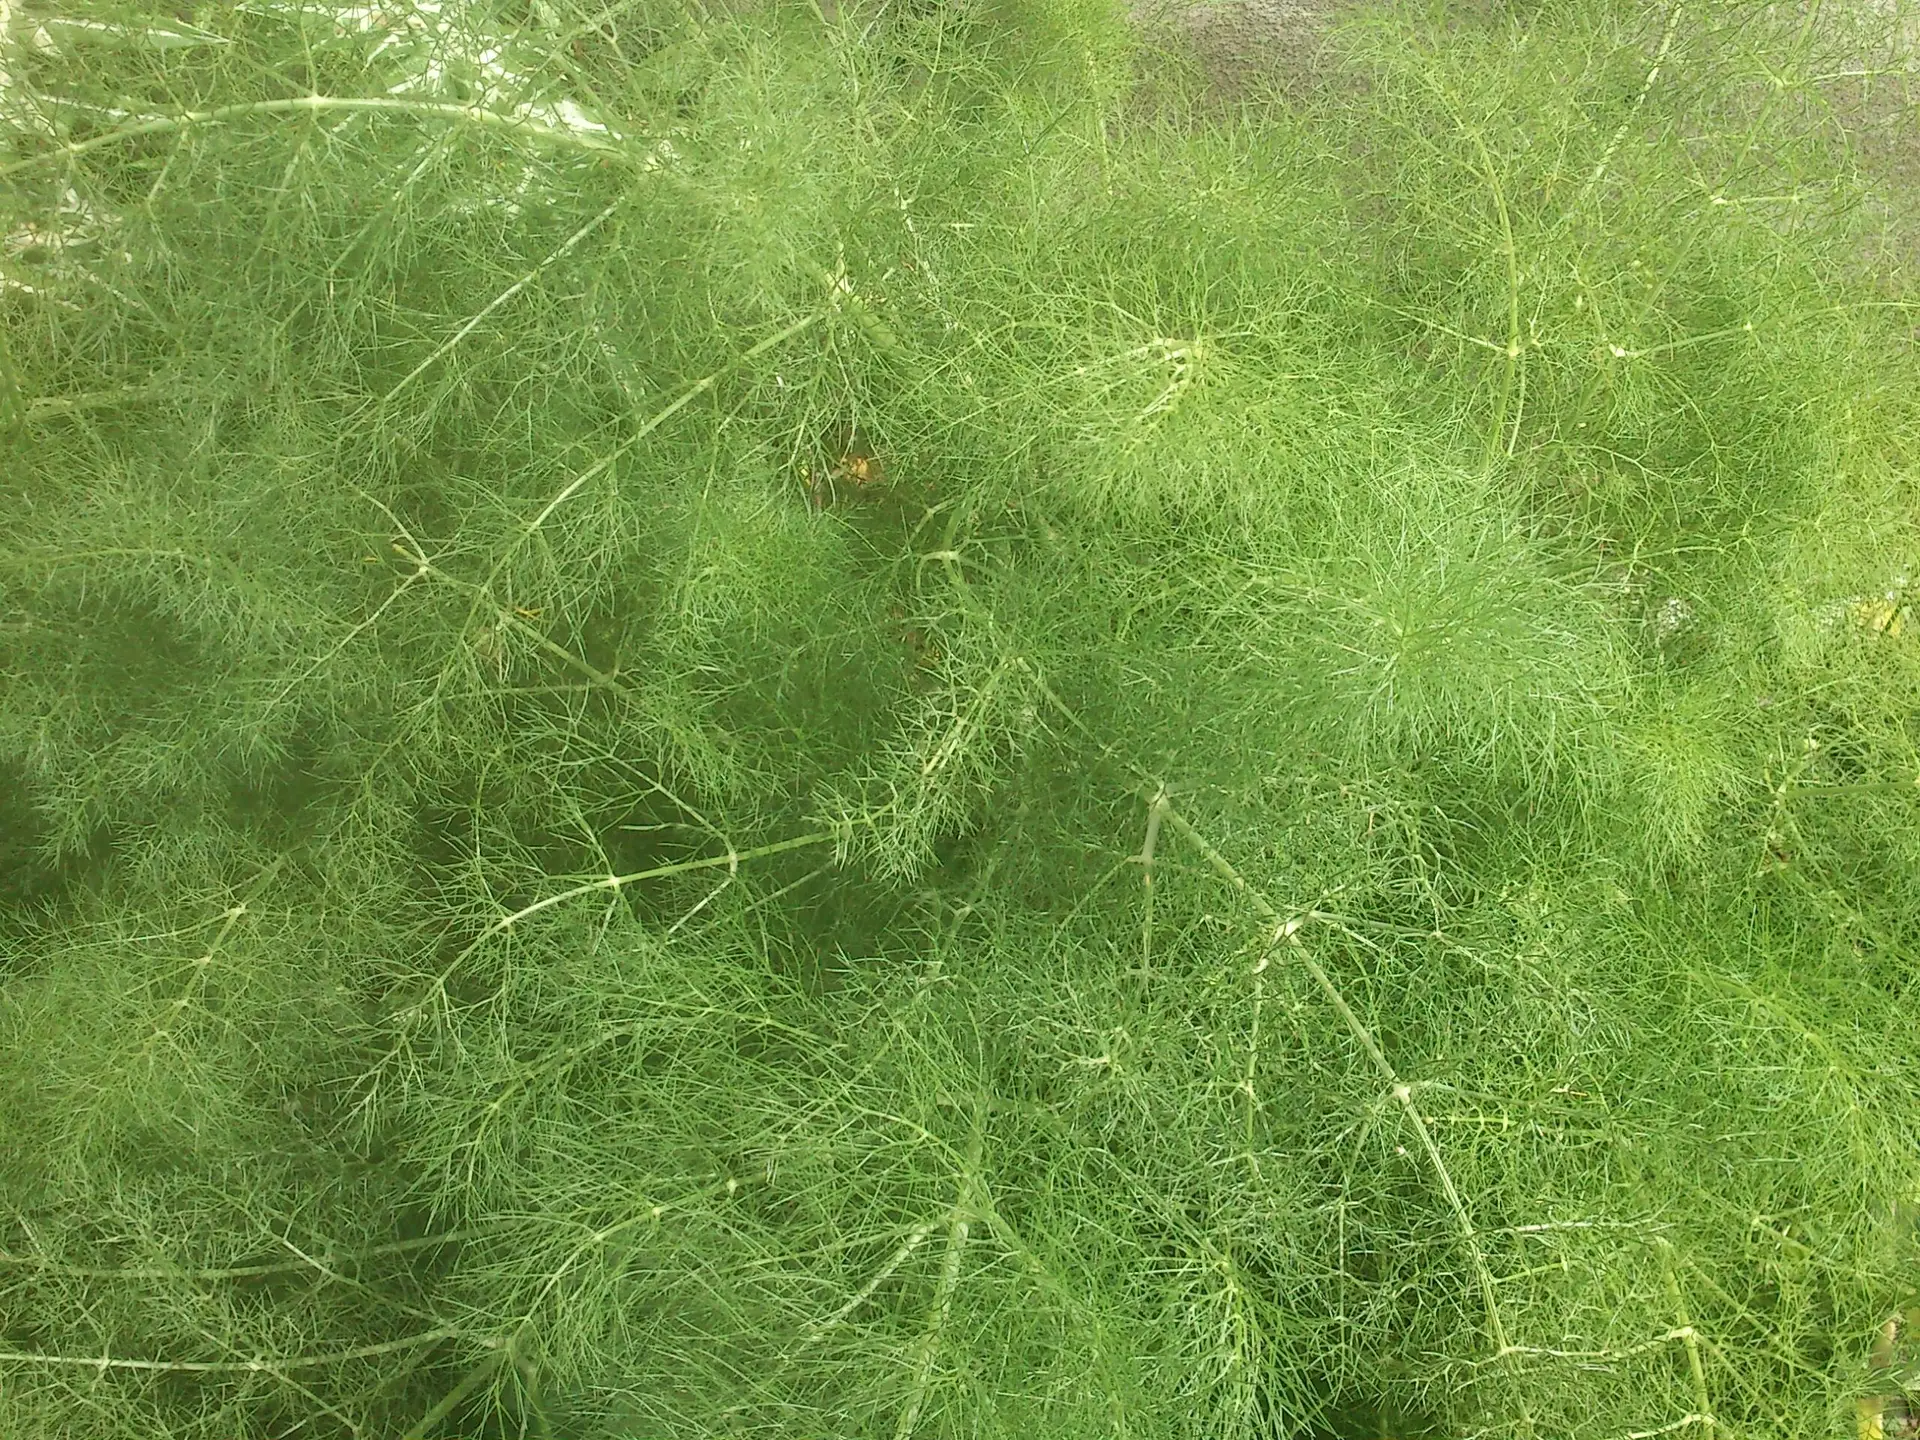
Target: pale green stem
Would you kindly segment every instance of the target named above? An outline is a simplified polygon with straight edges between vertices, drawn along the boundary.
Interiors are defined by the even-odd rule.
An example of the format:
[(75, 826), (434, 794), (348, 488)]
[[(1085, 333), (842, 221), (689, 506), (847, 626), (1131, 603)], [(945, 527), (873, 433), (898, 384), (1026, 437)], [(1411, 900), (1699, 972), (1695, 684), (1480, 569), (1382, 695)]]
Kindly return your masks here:
[(1276, 940), (1285, 939), (1294, 947), (1295, 956), (1388, 1083), (1392, 1095), (1425, 1152), (1460, 1229), (1477, 1278), (1497, 1354), (1511, 1353), (1512, 1348), (1495, 1292), (1494, 1281), (1483, 1254), (1471, 1216), (1421, 1112), (1414, 1103), (1411, 1086), (1402, 1080), (1372, 1033), (1351, 1007), (1325, 970), (1300, 943), (1299, 932), (1318, 913), (1310, 911), (1286, 917), (1180, 814), (1169, 806), (1166, 819), (1265, 919), (1276, 925)]
[(361, 97), (312, 95), (243, 103), (155, 117), (0, 166), (0, 179), (134, 139), (263, 115), (379, 112), (442, 119), (522, 134), (619, 158), (636, 158), (623, 141), (586, 132), (556, 128), (532, 119), (477, 106), (385, 96)]
[(399, 1339), (339, 1351), (267, 1360), (208, 1362), (120, 1358), (108, 1355), (94, 1356), (61, 1355), (26, 1352), (0, 1352), (0, 1363), (28, 1364), (156, 1373), (205, 1374), (270, 1374), (280, 1370), (313, 1368), (394, 1354), (464, 1336), (464, 1332), (452, 1329), (439, 1329)]
[(1690, 1418), (1699, 1422), (1705, 1440), (1714, 1440), (1717, 1425), (1712, 1413), (1698, 1338), (1674, 1263), (1673, 1246), (1664, 1236), (1655, 1236), (1655, 1243), (1660, 1252), (1666, 1285), (1677, 1323), (1675, 1333), (1680, 1337), (1686, 1353), (1694, 1400), (1694, 1414)]

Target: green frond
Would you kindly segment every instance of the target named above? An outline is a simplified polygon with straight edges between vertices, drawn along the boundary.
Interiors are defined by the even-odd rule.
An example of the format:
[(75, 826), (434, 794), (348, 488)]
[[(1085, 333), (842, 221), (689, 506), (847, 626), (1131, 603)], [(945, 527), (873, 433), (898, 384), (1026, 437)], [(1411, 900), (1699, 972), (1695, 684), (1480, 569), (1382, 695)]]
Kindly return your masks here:
[(324, 3), (54, 7), (0, 6), (0, 1435), (53, 1437), (1132, 1437), (1137, 1440), (1816, 1437), (1897, 1413), (1920, 1270), (1920, 1071), (1911, 1042), (1920, 863), (1920, 382), (1910, 250), (1913, 7), (1660, 6), (1605, 0), (1287, 10), (1287, 35), (1255, 37), (1263, 6), (1156, 13), (1106, 0)]

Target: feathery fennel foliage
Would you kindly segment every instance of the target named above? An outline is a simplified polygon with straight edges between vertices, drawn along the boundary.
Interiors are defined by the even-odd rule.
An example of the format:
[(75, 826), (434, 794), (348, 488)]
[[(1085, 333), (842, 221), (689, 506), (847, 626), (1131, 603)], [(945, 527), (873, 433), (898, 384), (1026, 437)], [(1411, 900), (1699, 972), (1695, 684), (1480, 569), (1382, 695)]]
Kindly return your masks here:
[(1920, 1114), (1910, 978), (1920, 926), (1920, 624), (1907, 597), (1920, 542), (1915, 292), (1868, 135), (1915, 117), (1909, 10), (1576, 0), (1351, 22), (1313, 95), (1223, 107), (1106, 0), (869, 5), (280, 0), (158, 11), (0, 4), (0, 416), (6, 471), (0, 588), (0, 1433), (18, 1437), (1407, 1436), (1830, 1436), (1897, 1387), (1870, 1357), (1915, 1286)]

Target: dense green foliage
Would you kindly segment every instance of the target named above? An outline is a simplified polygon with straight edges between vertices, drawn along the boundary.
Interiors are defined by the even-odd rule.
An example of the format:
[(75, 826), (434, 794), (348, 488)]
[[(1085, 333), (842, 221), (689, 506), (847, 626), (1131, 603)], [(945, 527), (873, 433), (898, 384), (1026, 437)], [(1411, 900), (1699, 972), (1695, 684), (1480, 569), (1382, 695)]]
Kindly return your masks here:
[(345, 6), (253, 0), (169, 11), (0, 7), (0, 419), (0, 1434), (9, 1437), (1378, 1436), (1815, 1436), (1850, 1432), (1876, 1335), (1914, 1288), (1919, 1199), (1920, 629), (1903, 588), (1920, 554), (1920, 297), (1855, 144), (1863, 126), (1917, 124), (1899, 13), (1569, 0), (1351, 25), (1312, 84), (1225, 100), (1100, 0), (735, 7), (658, 0)]

